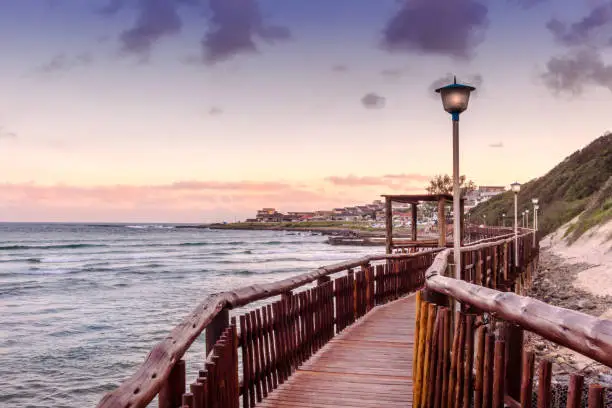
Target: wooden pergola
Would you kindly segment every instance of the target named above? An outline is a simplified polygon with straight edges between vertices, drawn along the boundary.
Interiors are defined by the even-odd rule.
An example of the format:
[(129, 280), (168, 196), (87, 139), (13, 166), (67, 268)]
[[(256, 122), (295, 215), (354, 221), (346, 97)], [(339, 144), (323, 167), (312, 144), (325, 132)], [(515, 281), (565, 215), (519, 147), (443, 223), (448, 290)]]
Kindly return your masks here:
[[(414, 195), (382, 195), (385, 199), (386, 244), (386, 253), (391, 254), (394, 247), (393, 232), (392, 203), (407, 203), (411, 204), (411, 214), (412, 218), (411, 227), (411, 241), (418, 244), (417, 227), (417, 205), (421, 202), (438, 202), (438, 224), (439, 234), (437, 246), (442, 247), (446, 247), (446, 217), (445, 204), (453, 202), (453, 196), (449, 194), (416, 194)], [(464, 207), (465, 199), (461, 197), (460, 204), (460, 216), (462, 243), (463, 245), (464, 217)]]

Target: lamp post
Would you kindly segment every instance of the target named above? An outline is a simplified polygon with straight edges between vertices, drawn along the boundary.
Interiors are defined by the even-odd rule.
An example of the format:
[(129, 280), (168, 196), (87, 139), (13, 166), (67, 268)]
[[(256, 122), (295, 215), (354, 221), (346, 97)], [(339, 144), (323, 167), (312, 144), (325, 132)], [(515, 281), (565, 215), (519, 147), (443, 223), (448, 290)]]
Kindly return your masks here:
[(502, 216), (502, 227), (505, 227), (505, 221), (506, 213), (503, 213)]
[(537, 209), (539, 208), (538, 203), (539, 203), (539, 199), (537, 198), (532, 198), (532, 203), (534, 207), (534, 218), (533, 222), (534, 228), (537, 232)]
[(471, 86), (458, 84), (455, 76), (453, 83), (434, 90), (441, 95), (444, 110), (452, 115), (453, 135), (453, 202), (454, 224), (453, 239), (454, 237), (454, 250), (455, 276), (459, 280), (461, 275), (460, 232), (460, 197), (459, 152), (459, 115), (466, 110), (468, 106), (470, 93), (476, 89)]
[(539, 207), (538, 204), (538, 198), (532, 198), (533, 210), (533, 225), (534, 229), (533, 236), (533, 246), (535, 249), (536, 243), (536, 238), (538, 226), (538, 215), (537, 211)]
[(518, 267), (518, 194), (520, 191), (521, 184), (517, 182), (511, 184), (511, 189), (514, 193), (514, 220), (515, 250), (515, 266)]
[(484, 221), (484, 225), (486, 228), (487, 224), (486, 221), (487, 217), (486, 213), (485, 215), (483, 215)]
[(525, 212), (525, 222), (526, 228), (529, 228), (529, 216), (530, 212), (529, 209), (526, 209)]

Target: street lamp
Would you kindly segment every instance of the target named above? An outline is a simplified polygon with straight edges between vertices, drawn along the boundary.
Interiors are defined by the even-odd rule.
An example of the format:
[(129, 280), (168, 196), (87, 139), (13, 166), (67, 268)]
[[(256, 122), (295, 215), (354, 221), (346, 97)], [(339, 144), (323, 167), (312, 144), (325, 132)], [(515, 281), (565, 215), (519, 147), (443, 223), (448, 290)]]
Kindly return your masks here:
[(538, 198), (532, 198), (533, 207), (533, 224), (534, 228), (533, 237), (533, 245), (534, 249), (536, 247), (536, 243), (538, 226), (538, 211), (539, 207), (538, 202)]
[(538, 198), (532, 198), (532, 203), (534, 207), (534, 221), (533, 219), (534, 230), (538, 231), (537, 230), (537, 209), (539, 208), (538, 204), (539, 200)]
[(521, 184), (517, 182), (511, 184), (511, 189), (514, 194), (514, 219), (515, 249), (515, 266), (518, 267), (518, 194), (520, 191)]
[(487, 226), (486, 222), (487, 216), (486, 213), (484, 216), (483, 214), (484, 220), (484, 226), (486, 227)]
[(474, 87), (457, 83), (455, 75), (453, 83), (434, 90), (441, 95), (444, 110), (452, 115), (453, 133), (453, 211), (455, 215), (454, 220), (454, 230), (453, 234), (454, 240), (454, 251), (455, 277), (460, 280), (461, 274), (460, 231), (460, 203), (459, 158), (459, 115), (467, 109), (470, 95), (475, 89)]
[(505, 227), (505, 221), (506, 213), (503, 213), (502, 216), (502, 226)]

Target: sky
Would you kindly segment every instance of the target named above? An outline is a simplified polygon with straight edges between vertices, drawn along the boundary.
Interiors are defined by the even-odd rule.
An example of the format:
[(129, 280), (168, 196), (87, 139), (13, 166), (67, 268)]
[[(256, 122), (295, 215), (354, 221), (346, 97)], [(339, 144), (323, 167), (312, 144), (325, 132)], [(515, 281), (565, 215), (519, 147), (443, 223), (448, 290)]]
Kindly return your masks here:
[(477, 87), (460, 121), (460, 172), (479, 185), (507, 185), (541, 176), (567, 156), (610, 129), (612, 79), (612, 0), (571, 0), (0, 0), (0, 199), (0, 221), (197, 222), (231, 221), (253, 216), (259, 207), (274, 207), (281, 211), (306, 211), (372, 202), (382, 194), (421, 193), (432, 175), (452, 173), (452, 121), (433, 90), (453, 77)]

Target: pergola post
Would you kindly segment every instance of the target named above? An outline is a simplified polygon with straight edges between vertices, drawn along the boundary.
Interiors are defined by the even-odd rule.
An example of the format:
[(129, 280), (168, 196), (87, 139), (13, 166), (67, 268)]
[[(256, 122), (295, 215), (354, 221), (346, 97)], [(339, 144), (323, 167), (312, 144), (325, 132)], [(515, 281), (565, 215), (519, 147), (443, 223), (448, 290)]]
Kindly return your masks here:
[(439, 197), (438, 202), (438, 218), (439, 236), (438, 247), (446, 247), (446, 224), (445, 207), (446, 201), (444, 197)]
[(411, 203), (411, 210), (412, 222), (411, 226), (412, 238), (411, 236), (412, 241), (416, 241), (417, 239), (417, 203)]
[(386, 254), (391, 254), (393, 245), (392, 232), (393, 227), (392, 210), (392, 201), (390, 197), (385, 197), (385, 206), (386, 238)]
[(464, 246), (465, 236), (465, 199), (461, 197), (460, 204), (460, 224), (461, 246)]

